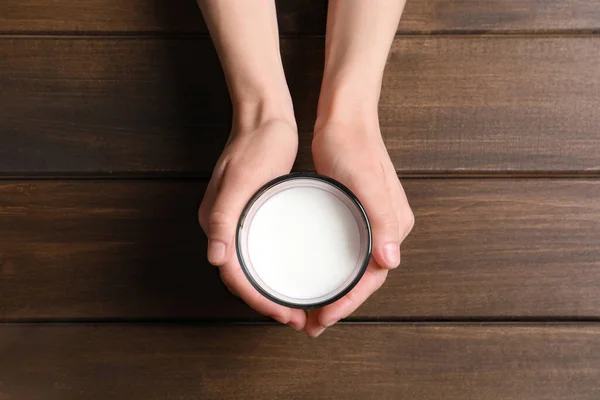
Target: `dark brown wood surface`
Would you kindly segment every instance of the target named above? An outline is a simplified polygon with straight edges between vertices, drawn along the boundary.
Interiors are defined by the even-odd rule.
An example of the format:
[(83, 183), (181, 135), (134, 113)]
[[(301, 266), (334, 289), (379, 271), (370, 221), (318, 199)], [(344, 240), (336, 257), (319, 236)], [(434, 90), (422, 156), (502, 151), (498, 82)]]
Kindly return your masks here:
[[(0, 32), (11, 33), (35, 33), (39, 32), (56, 33), (104, 32), (115, 33), (206, 33), (206, 27), (194, 0), (83, 0), (75, 2), (67, 0), (3, 0), (0, 4)], [(399, 29), (399, 33), (432, 32), (479, 32), (590, 31), (600, 29), (600, 7), (595, 0), (408, 0)], [(285, 34), (323, 34), (325, 30), (326, 0), (278, 0), (278, 7), (280, 31)]]
[[(416, 216), (415, 230), (402, 246), (402, 267), (390, 273), (386, 284), (346, 321), (329, 329), (316, 341), (262, 318), (224, 289), (216, 269), (205, 261), (206, 242), (195, 216), (209, 174), (225, 142), (232, 112), (220, 66), (195, 0), (0, 0), (0, 400), (93, 399), (443, 399), (596, 400), (600, 398), (600, 171), (600, 2), (593, 0), (409, 0), (390, 55), (381, 95), (380, 116), (383, 136), (404, 186)], [(296, 170), (312, 170), (310, 143), (323, 65), (326, 0), (277, 0), (283, 58), (301, 132)]]
[[(216, 55), (208, 39), (97, 38), (50, 38), (46, 39), (0, 39), (0, 132), (0, 173), (6, 175), (99, 173), (168, 173), (203, 176), (209, 174), (226, 139), (230, 117), (229, 100)], [(598, 153), (600, 146), (600, 73), (600, 41), (594, 36), (570, 37), (400, 37), (395, 40), (387, 69), (379, 111), (383, 132), (394, 161), (400, 173), (525, 172), (599, 172)], [(322, 38), (285, 39), (282, 45), (289, 81), (295, 99), (302, 140), (297, 169), (312, 170), (309, 146), (318, 94), (323, 48)]]
[[(67, 0), (25, 0), (21, 1), (4, 0), (0, 5), (0, 32), (8, 34), (28, 33), (59, 34), (69, 33), (74, 34), (100, 32), (114, 35), (132, 33), (137, 35), (151, 33), (209, 34), (198, 6), (194, 0), (132, 0), (128, 1), (110, 0), (85, 0), (74, 2)], [(276, 0), (280, 34), (322, 34), (325, 32), (327, 0)], [(578, 26), (587, 25), (581, 19)]]
[(185, 399), (415, 399), (562, 400), (566, 399), (595, 400), (600, 396), (600, 328), (580, 325), (418, 326), (403, 325), (387, 326), (339, 326), (331, 329), (315, 342), (285, 327), (250, 326), (220, 327), (132, 325), (5, 325), (0, 327), (0, 355), (4, 361), (0, 365), (0, 398), (5, 399)]
[[(205, 184), (200, 181), (76, 181), (7, 181), (0, 184), (0, 318), (4, 320), (49, 319), (162, 319), (183, 318), (254, 319), (259, 317), (224, 289), (215, 270), (205, 260), (205, 239), (196, 221), (196, 211)], [(417, 222), (413, 233), (403, 245), (403, 263), (399, 270), (391, 272), (385, 286), (352, 316), (363, 319), (590, 318), (600, 317), (600, 203), (600, 182), (595, 180), (485, 179), (409, 179), (404, 182)]]

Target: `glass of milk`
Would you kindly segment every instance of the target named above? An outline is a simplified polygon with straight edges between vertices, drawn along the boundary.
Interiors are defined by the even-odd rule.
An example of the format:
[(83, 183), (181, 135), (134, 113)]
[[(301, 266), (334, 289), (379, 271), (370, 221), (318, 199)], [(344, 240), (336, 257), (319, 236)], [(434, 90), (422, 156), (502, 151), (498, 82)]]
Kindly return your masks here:
[(289, 307), (310, 309), (323, 306), (339, 299), (351, 290), (364, 274), (371, 256), (372, 236), (369, 220), (364, 208), (354, 194), (342, 184), (328, 177), (310, 173), (295, 173), (280, 177), (266, 184), (253, 195), (242, 212), (237, 229), (236, 242), (237, 255), (243, 271), (250, 282), (262, 295), (275, 302)]

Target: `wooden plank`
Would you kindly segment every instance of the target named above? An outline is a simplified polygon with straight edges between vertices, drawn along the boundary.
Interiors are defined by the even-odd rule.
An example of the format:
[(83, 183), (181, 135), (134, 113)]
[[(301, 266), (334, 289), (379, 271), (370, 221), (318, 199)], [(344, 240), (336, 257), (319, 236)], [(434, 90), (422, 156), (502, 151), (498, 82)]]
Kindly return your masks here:
[[(189, 318), (254, 319), (258, 316), (225, 290), (215, 269), (205, 262), (205, 240), (196, 221), (196, 211), (205, 184), (200, 181), (4, 181), (0, 186), (0, 320), (58, 319), (164, 319)], [(391, 272), (384, 287), (357, 311), (353, 317), (370, 319), (537, 318), (598, 318), (600, 314), (600, 180), (485, 179), (407, 179), (404, 184), (417, 220), (413, 233), (402, 246), (403, 263), (400, 269)]]
[[(25, 0), (21, 2), (13, 0), (4, 0), (0, 6), (0, 32), (7, 33), (79, 33), (83, 32), (126, 33), (152, 33), (209, 34), (198, 6), (194, 0), (134, 0), (123, 2), (116, 0), (85, 0), (74, 3), (67, 0)], [(325, 29), (327, 4), (326, 0), (276, 0), (279, 28), (281, 34), (323, 34)]]
[[(86, 0), (75, 2), (64, 0), (4, 0), (0, 5), (0, 32), (24, 33), (33, 32), (96, 32), (207, 33), (206, 27), (194, 0), (132, 0), (125, 2), (114, 0)], [(590, 31), (600, 28), (600, 7), (596, 0), (483, 0), (413, 0), (408, 2), (398, 31), (402, 33), (427, 32), (493, 32), (578, 30)], [(325, 34), (326, 0), (278, 0), (277, 4), (280, 30), (284, 34)]]
[[(48, 171), (179, 171), (210, 170), (224, 144), (227, 129), (222, 125), (215, 135), (214, 125), (228, 123), (230, 111), (229, 100), (221, 69), (211, 43), (207, 40), (193, 41), (161, 41), (133, 39), (115, 40), (68, 40), (1, 40), (0, 58), (7, 57), (0, 67), (0, 85), (3, 89), (0, 104), (0, 170), (41, 172)], [(186, 50), (197, 56), (183, 55)]]
[(380, 117), (391, 156), (400, 171), (444, 172), (489, 171), (568, 172), (578, 171), (595, 172), (600, 171), (599, 155), (600, 151), (600, 117), (597, 111), (600, 107), (600, 74), (597, 67), (600, 63), (600, 40), (594, 37), (580, 38), (484, 38), (473, 38), (465, 40), (448, 38), (396, 40), (394, 44), (380, 103)]
[(600, 395), (600, 330), (599, 326), (401, 326), (340, 326), (332, 328), (316, 341), (284, 327), (251, 326), (217, 327), (126, 325), (66, 326), (0, 325), (0, 353), (7, 362), (0, 363), (0, 399), (102, 399), (111, 398), (144, 399), (293, 399), (467, 399), (476, 398), (494, 399), (596, 400)]
[[(230, 118), (229, 98), (218, 61), (209, 39), (70, 38), (71, 39), (5, 39), (0, 41), (0, 88), (0, 174), (9, 175), (80, 173), (169, 173), (208, 176), (225, 142)], [(380, 108), (382, 128), (397, 169), (400, 173), (491, 172), (599, 172), (600, 127), (600, 73), (600, 42), (595, 36), (571, 37), (468, 37), (412, 37), (395, 39), (386, 74)], [(321, 38), (284, 39), (282, 49), (300, 128), (302, 142), (296, 170), (312, 170), (310, 151), (310, 132), (315, 116), (323, 59), (323, 44)]]

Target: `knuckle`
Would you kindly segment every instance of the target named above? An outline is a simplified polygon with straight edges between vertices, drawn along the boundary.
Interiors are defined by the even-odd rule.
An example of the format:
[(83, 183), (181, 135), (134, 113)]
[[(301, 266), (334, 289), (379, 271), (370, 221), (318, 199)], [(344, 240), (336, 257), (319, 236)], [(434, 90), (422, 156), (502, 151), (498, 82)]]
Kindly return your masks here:
[(375, 215), (374, 220), (374, 224), (381, 229), (388, 231), (398, 231), (399, 225), (396, 215), (394, 213), (386, 211), (381, 211)]
[(210, 231), (212, 233), (217, 230), (221, 230), (226, 229), (236, 224), (235, 223), (230, 215), (224, 212), (218, 210), (214, 210), (210, 212), (208, 217), (207, 224)]

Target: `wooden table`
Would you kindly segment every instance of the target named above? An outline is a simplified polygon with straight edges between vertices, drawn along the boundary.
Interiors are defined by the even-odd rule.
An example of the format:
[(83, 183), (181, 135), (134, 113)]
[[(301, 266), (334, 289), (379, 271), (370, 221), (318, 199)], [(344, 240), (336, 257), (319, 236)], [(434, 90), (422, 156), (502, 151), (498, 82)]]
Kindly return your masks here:
[[(380, 105), (382, 132), (416, 215), (416, 227), (403, 246), (403, 267), (391, 273), (384, 287), (348, 319), (314, 340), (264, 319), (228, 293), (205, 258), (206, 243), (195, 217), (209, 175), (227, 136), (232, 111), (218, 61), (194, 0), (2, 0), (0, 7), (0, 399), (579, 399), (600, 399), (600, 45), (600, 3), (596, 0), (410, 0), (390, 53)], [(311, 170), (310, 143), (324, 53), (325, 0), (282, 0), (278, 2), (283, 57), (299, 123), (301, 146), (295, 170)]]

